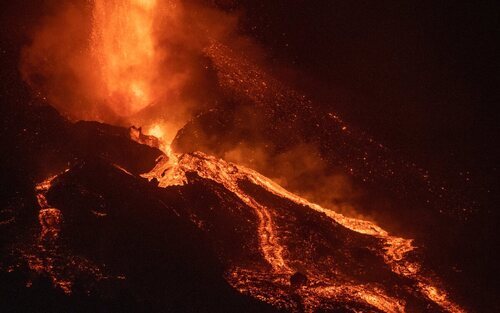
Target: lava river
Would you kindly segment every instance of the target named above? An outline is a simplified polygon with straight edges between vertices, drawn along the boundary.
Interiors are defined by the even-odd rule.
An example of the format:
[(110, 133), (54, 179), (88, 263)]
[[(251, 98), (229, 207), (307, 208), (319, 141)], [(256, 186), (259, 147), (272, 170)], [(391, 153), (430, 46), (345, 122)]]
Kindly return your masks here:
[[(241, 294), (266, 303), (279, 310), (297, 312), (465, 312), (451, 298), (438, 277), (421, 262), (420, 251), (411, 240), (394, 236), (373, 223), (343, 216), (289, 192), (268, 178), (251, 169), (199, 152), (178, 154), (161, 145), (161, 140), (142, 134), (141, 129), (130, 128), (129, 138), (124, 134), (120, 142), (135, 150), (146, 147), (145, 153), (157, 156), (156, 165), (144, 174), (107, 153), (106, 157), (84, 158), (59, 174), (50, 177), (35, 186), (35, 194), (38, 201), (38, 226), (33, 230), (30, 242), (15, 244), (23, 259), (9, 271), (26, 262), (31, 273), (49, 278), (53, 286), (70, 296), (76, 284), (91, 294), (107, 289), (106, 285), (133, 286), (141, 298), (158, 298), (152, 292), (164, 292), (156, 284), (168, 284), (169, 270), (162, 276), (160, 268), (167, 262), (178, 262), (188, 267), (194, 261), (191, 256), (181, 256), (185, 247), (195, 247), (195, 242), (213, 253), (221, 266), (220, 280)], [(132, 256), (128, 267), (123, 267), (123, 252), (130, 248), (132, 252), (140, 248), (154, 254), (145, 265), (143, 259)], [(154, 274), (152, 281), (145, 283), (143, 273), (132, 270), (142, 265)], [(194, 268), (206, 263), (212, 269), (204, 255)], [(136, 245), (127, 243), (136, 241), (144, 236), (146, 242)], [(140, 229), (131, 232), (132, 227), (145, 227), (143, 235)], [(194, 233), (201, 233), (203, 238), (192, 237)], [(178, 248), (163, 248), (171, 244)], [(30, 287), (32, 283), (28, 280), (25, 287)], [(143, 288), (151, 289), (142, 295)], [(115, 133), (110, 141), (117, 140)], [(116, 236), (120, 239), (106, 241)], [(165, 277), (158, 283), (157, 277)]]
[[(423, 270), (411, 240), (392, 236), (376, 225), (370, 222), (346, 217), (312, 203), (287, 191), (271, 180), (250, 169), (198, 152), (186, 154), (172, 154), (161, 156), (152, 170), (141, 176), (158, 183), (159, 188), (168, 188), (190, 184), (189, 176), (193, 174), (221, 185), (252, 210), (257, 219), (256, 228), (261, 261), (229, 263), (226, 279), (237, 290), (278, 307), (293, 311), (313, 312), (322, 309), (326, 310), (337, 307), (339, 303), (349, 304), (363, 311), (400, 312), (412, 311), (412, 307), (430, 307), (436, 311), (463, 312), (462, 308), (452, 302), (431, 273)], [(193, 210), (191, 218), (202, 230), (205, 222), (203, 215)], [(292, 281), (300, 276), (299, 283)]]

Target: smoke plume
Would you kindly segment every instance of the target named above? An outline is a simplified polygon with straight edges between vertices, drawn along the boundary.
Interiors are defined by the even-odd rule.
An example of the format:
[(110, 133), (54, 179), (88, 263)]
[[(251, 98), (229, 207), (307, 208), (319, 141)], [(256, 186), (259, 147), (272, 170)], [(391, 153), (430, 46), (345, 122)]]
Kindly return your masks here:
[[(163, 124), (167, 130), (180, 128), (192, 113), (207, 107), (217, 99), (217, 86), (210, 60), (204, 54), (204, 49), (214, 41), (223, 41), (235, 35), (237, 17), (192, 1), (122, 0), (95, 0), (90, 2), (61, 3), (49, 14), (43, 18), (37, 28), (33, 31), (31, 44), (24, 49), (21, 64), (21, 71), (24, 78), (40, 96), (45, 97), (62, 113), (75, 120), (94, 120), (127, 126), (134, 123), (149, 128), (154, 124)], [(168, 134), (171, 140), (176, 133)]]

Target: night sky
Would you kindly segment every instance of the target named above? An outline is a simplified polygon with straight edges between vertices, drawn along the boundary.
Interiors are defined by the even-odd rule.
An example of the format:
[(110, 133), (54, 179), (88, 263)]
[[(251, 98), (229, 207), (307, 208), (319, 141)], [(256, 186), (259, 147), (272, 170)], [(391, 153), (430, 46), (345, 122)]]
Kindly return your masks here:
[(430, 166), (442, 167), (443, 163), (456, 163), (470, 167), (493, 165), (498, 149), (495, 143), (497, 131), (496, 107), (498, 102), (498, 50), (495, 46), (500, 30), (498, 8), (494, 1), (464, 4), (456, 3), (381, 1), (268, 1), (257, 4), (253, 1), (239, 5), (245, 8), (244, 28), (266, 46), (277, 64), (290, 64), (301, 73), (293, 77), (308, 94), (329, 109), (339, 112), (343, 117), (397, 149)]
[[(495, 43), (499, 41), (500, 25), (499, 5), (494, 1), (481, 1), (473, 3), (422, 1), (283, 1), (246, 1), (230, 4), (230, 8), (243, 11), (242, 29), (260, 42), (278, 69), (277, 75), (301, 89), (327, 111), (337, 112), (348, 122), (371, 135), (404, 158), (432, 171), (475, 199), (481, 206), (481, 220), (492, 222), (484, 229), (494, 229), (499, 217), (497, 197), (498, 191), (499, 130), (498, 121), (500, 51)], [(471, 178), (465, 183), (464, 174)]]

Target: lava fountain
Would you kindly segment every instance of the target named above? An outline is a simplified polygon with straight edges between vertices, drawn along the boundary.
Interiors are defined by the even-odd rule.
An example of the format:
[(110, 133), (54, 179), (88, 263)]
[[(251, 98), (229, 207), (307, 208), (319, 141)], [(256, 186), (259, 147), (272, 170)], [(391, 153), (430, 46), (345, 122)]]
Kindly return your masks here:
[(137, 112), (146, 107), (156, 100), (153, 86), (158, 77), (159, 54), (157, 50), (154, 36), (155, 16), (157, 8), (157, 0), (114, 0), (110, 1), (100, 0), (95, 0), (93, 12), (93, 25), (91, 49), (93, 55), (97, 59), (100, 71), (102, 76), (107, 104), (119, 115), (128, 116)]

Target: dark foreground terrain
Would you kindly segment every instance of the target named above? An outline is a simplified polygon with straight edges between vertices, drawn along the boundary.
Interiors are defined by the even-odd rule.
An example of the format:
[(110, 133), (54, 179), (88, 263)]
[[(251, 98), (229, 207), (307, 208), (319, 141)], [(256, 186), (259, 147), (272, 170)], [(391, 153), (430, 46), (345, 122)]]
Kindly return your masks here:
[[(410, 240), (391, 236), (374, 224), (347, 218), (312, 204), (288, 192), (254, 171), (199, 152), (166, 156), (159, 150), (130, 140), (128, 129), (92, 122), (70, 123), (49, 106), (33, 101), (15, 104), (5, 124), (3, 160), (1, 225), (1, 307), (9, 312), (117, 312), (273, 312), (279, 310), (298, 312), (391, 312), (412, 311), (417, 312), (462, 311), (439, 277), (422, 262), (423, 257)], [(150, 181), (139, 174), (149, 172)]]

